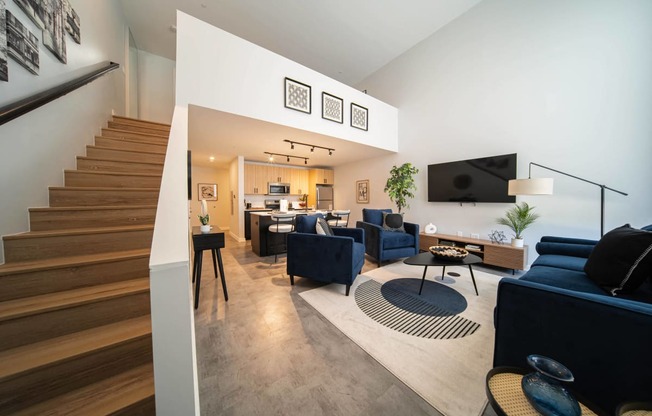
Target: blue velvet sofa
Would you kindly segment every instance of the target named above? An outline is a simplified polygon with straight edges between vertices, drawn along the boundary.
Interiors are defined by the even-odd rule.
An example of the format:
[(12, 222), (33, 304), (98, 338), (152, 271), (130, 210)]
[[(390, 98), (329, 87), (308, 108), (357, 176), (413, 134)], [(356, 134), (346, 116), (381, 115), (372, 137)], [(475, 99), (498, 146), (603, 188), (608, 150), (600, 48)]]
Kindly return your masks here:
[(652, 401), (652, 275), (633, 293), (616, 297), (593, 282), (584, 271), (584, 266), (598, 241), (558, 237), (543, 237), (536, 247), (539, 256), (527, 273), (518, 279), (504, 278), (499, 282), (495, 320), (496, 332), (494, 354), (494, 366), (513, 366), (528, 368), (526, 357), (530, 354), (538, 354), (550, 357), (564, 364), (573, 372), (576, 380), (568, 386), (578, 395), (588, 400), (600, 414), (614, 415), (619, 404), (634, 401)]
[(346, 285), (346, 295), (349, 296), (350, 286), (361, 271), (364, 264), (364, 230), (355, 228), (332, 228), (334, 236), (330, 236), (317, 234), (315, 229), (317, 218), (324, 218), (321, 214), (306, 216), (298, 216), (296, 220), (296, 232), (287, 235), (287, 271), (292, 285), (294, 285), (294, 277), (298, 276), (329, 283), (340, 283)]
[(392, 213), (392, 209), (362, 209), (363, 221), (356, 221), (356, 228), (364, 229), (365, 235), (365, 252), (376, 260), (380, 268), (382, 261), (411, 256), (418, 254), (419, 250), (419, 225), (406, 222), (403, 223), (405, 232), (401, 232), (391, 231), (383, 229), (383, 212)]

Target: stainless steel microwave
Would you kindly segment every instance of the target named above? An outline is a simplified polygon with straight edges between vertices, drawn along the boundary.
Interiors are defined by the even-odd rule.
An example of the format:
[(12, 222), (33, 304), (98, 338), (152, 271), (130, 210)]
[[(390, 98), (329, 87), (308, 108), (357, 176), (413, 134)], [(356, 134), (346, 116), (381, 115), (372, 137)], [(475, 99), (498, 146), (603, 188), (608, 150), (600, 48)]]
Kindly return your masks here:
[(290, 184), (288, 183), (268, 183), (268, 190), (267, 194), (270, 195), (286, 195), (290, 194)]

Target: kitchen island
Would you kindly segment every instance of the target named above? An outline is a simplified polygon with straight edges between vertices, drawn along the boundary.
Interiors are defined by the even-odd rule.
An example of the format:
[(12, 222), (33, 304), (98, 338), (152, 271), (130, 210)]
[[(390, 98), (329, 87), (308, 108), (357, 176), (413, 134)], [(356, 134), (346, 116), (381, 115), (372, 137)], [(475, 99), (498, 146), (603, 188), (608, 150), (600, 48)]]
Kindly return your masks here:
[[(251, 240), (252, 251), (257, 255), (262, 257), (275, 254), (273, 249), (274, 244), (268, 245), (269, 234), (271, 234), (268, 229), (270, 225), (274, 224), (275, 222), (271, 217), (271, 212), (256, 212), (252, 211), (250, 214)], [(314, 211), (296, 210), (297, 216), (302, 215), (313, 215), (320, 213), (326, 217), (327, 212), (323, 211)], [(273, 236), (270, 238), (280, 238), (283, 236)], [(285, 248), (283, 248), (283, 252), (285, 252)], [(283, 247), (280, 243), (279, 246)]]

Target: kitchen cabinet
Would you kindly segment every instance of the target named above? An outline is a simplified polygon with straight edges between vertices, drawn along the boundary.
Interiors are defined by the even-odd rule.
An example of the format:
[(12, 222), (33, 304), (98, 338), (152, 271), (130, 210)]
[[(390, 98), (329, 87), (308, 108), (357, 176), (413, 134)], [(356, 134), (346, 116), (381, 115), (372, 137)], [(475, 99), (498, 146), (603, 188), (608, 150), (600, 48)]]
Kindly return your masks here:
[(334, 185), (334, 171), (331, 169), (311, 169), (310, 172), (311, 184), (314, 182), (315, 185), (320, 184)]
[(309, 193), (309, 171), (306, 169), (291, 169), (290, 181), (291, 187), (291, 193), (300, 195)]
[(267, 194), (268, 171), (268, 167), (264, 165), (250, 164), (244, 164), (244, 194)]

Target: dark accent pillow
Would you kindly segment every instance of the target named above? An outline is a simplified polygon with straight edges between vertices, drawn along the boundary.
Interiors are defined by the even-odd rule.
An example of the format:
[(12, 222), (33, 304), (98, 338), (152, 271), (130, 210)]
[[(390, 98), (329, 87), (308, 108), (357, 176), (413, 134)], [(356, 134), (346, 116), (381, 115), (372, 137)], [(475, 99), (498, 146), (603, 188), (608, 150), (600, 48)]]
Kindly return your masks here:
[(331, 228), (325, 219), (320, 217), (317, 220), (315, 229), (317, 234), (331, 236), (335, 235), (334, 234)]
[(391, 213), (383, 212), (383, 228), (384, 230), (400, 232), (405, 232), (403, 221), (403, 213)]
[(586, 262), (584, 270), (591, 280), (597, 284), (606, 288), (614, 295), (633, 292), (652, 274), (652, 232), (632, 228), (627, 224), (606, 233), (597, 244)]

